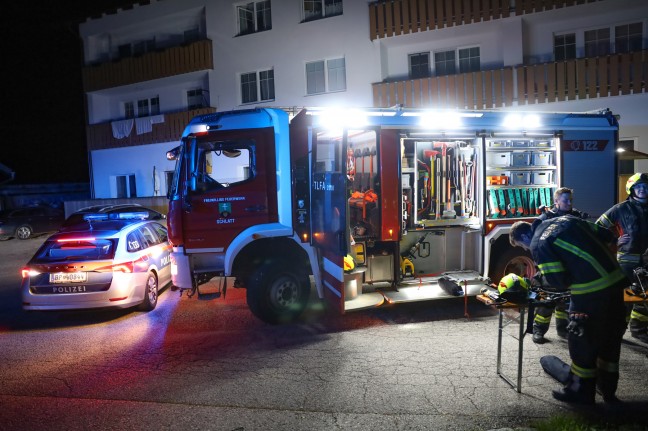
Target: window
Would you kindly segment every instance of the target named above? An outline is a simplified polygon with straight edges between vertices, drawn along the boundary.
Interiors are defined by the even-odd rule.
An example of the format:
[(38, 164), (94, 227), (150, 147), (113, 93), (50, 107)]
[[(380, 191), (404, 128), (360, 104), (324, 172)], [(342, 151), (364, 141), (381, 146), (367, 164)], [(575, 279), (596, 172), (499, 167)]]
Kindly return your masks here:
[(615, 53), (624, 53), (642, 50), (642, 23), (634, 23), (632, 24), (616, 26), (615, 29)]
[(272, 69), (258, 72), (253, 72), (241, 74), (241, 100), (243, 104), (252, 103), (259, 101), (263, 101), (274, 100), (275, 96), (274, 89), (274, 72)]
[(438, 52), (434, 54), (435, 66), (435, 70), (436, 76), (440, 76), (451, 75), (456, 73), (455, 57), (455, 50), (449, 51)]
[(306, 63), (307, 94), (317, 94), (326, 92), (341, 91), (346, 90), (346, 82), (345, 59), (340, 57), (339, 59), (322, 60), (313, 62)]
[(134, 118), (135, 116), (134, 102), (125, 102), (124, 107), (125, 114), (124, 115), (125, 118)]
[(187, 91), (187, 104), (189, 110), (199, 109), (205, 107), (206, 105), (205, 101), (203, 97), (203, 89), (193, 89)]
[(135, 175), (131, 174), (129, 175), (122, 175), (116, 176), (116, 192), (117, 198), (122, 198), (137, 197)]
[(480, 69), (480, 47), (472, 47), (458, 50), (459, 60), (459, 72), (463, 73), (479, 71)]
[(237, 10), (239, 30), (239, 35), (243, 35), (272, 29), (271, 18), (271, 4), (270, 0), (265, 1), (251, 2), (237, 6)]
[(585, 52), (585, 57), (593, 57), (606, 55), (610, 53), (610, 28), (601, 28), (603, 29), (590, 30), (584, 32)]
[(198, 149), (199, 153), (197, 170), (196, 174), (197, 180), (197, 190), (202, 191), (217, 190), (226, 187), (231, 187), (254, 177), (253, 167), (254, 153), (254, 145), (248, 141), (243, 142), (233, 141), (221, 142), (210, 142), (202, 143)]
[(331, 16), (341, 15), (343, 12), (343, 4), (342, 0), (304, 0), (303, 3), (304, 21), (309, 21)]
[(411, 79), (415, 79), (422, 78), (430, 76), (429, 53), (425, 52), (425, 53), (410, 54), (408, 58), (409, 58), (409, 70)]
[(576, 53), (575, 34), (567, 34), (565, 35), (558, 35), (554, 36), (554, 55), (555, 61), (562, 61), (576, 58)]
[(160, 113), (159, 98), (160, 97), (154, 97), (149, 100), (150, 106), (150, 114), (153, 115), (157, 115)]
[(268, 70), (266, 71), (261, 71), (259, 74), (259, 82), (260, 86), (261, 100), (274, 100), (275, 96), (274, 89), (274, 70)]

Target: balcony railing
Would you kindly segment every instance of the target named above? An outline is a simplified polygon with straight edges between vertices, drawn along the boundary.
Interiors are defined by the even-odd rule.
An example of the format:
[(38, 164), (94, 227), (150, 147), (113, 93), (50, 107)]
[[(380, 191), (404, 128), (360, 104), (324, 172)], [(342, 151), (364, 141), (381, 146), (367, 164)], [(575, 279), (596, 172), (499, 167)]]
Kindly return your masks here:
[(213, 53), (211, 40), (205, 39), (181, 46), (170, 47), (164, 50), (144, 54), (140, 56), (124, 58), (113, 62), (84, 67), (82, 72), (84, 91), (89, 92), (172, 76), (203, 70), (213, 69)]
[(554, 102), (580, 100), (642, 93), (646, 92), (646, 81), (648, 77), (648, 51), (644, 51), (524, 66), (508, 67), (496, 70), (484, 71), (445, 76), (377, 83), (373, 84), (373, 103), (375, 107), (388, 107), (400, 104), (406, 107), (432, 107), (462, 109), (486, 109)]
[(86, 131), (88, 151), (96, 150), (150, 144), (157, 143), (178, 141), (185, 127), (194, 116), (216, 112), (216, 108), (203, 108), (194, 110), (163, 114), (163, 120), (162, 122), (151, 125), (152, 130), (147, 133), (137, 134), (134, 126), (128, 136), (120, 139), (115, 137), (112, 124), (114, 122), (109, 122), (91, 125), (86, 126)]
[(601, 0), (431, 0), (381, 0), (369, 4), (370, 22), (370, 36), (371, 40), (443, 28), (508, 17), (513, 10), (519, 15), (578, 5)]

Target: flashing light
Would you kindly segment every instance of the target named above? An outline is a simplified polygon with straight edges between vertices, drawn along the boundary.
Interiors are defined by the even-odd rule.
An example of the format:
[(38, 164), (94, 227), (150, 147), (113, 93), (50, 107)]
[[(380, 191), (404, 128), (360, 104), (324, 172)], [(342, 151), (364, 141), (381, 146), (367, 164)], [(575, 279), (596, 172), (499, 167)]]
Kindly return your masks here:
[(460, 128), (464, 125), (460, 114), (456, 112), (426, 112), (421, 115), (419, 125), (427, 129), (432, 129), (451, 130)]
[(302, 236), (302, 241), (304, 242), (308, 242), (308, 235), (309, 234), (305, 233)]
[(97, 238), (93, 237), (81, 237), (79, 238), (71, 238), (61, 239), (57, 239), (57, 242), (61, 243), (70, 242), (90, 242), (95, 240)]
[(339, 131), (340, 135), (342, 129), (347, 128), (354, 129), (361, 128), (369, 124), (367, 113), (357, 109), (329, 109), (331, 110), (314, 111), (310, 114), (318, 117), (318, 125), (321, 127), (330, 131)]
[(507, 115), (504, 119), (503, 123), (503, 127), (510, 129), (529, 129), (541, 127), (540, 116), (536, 114), (526, 114), (524, 115), (516, 113), (512, 113)]

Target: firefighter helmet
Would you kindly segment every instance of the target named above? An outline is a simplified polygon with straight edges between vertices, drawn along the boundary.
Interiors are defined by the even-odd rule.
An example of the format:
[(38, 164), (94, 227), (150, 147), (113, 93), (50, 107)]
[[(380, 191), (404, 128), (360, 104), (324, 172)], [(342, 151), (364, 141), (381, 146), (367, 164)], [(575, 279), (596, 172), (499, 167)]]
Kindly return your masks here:
[(346, 255), (343, 260), (344, 260), (344, 270), (345, 272), (349, 272), (353, 270), (355, 267), (355, 263), (353, 257), (349, 255)]
[(626, 191), (628, 195), (630, 195), (633, 187), (638, 184), (648, 184), (648, 174), (642, 173), (635, 173), (635, 174), (631, 176), (628, 180), (626, 184)]
[(528, 290), (531, 283), (527, 278), (519, 276), (513, 273), (511, 273), (504, 276), (500, 281), (498, 285), (498, 290), (500, 294), (500, 297), (512, 302), (525, 302), (528, 297)]

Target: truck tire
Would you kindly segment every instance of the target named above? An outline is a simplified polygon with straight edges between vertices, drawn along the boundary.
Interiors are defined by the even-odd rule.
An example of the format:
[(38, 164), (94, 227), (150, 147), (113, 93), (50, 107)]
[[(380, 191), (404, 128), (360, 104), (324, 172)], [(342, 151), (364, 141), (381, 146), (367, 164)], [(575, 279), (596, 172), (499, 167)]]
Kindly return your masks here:
[(489, 274), (492, 283), (498, 284), (501, 279), (504, 275), (514, 272), (517, 272), (516, 268), (523, 264), (526, 268), (523, 274), (517, 274), (530, 278), (535, 274), (535, 264), (530, 253), (522, 248), (520, 247), (509, 247), (500, 254), (495, 263), (491, 265), (492, 270)]
[(282, 262), (267, 262), (255, 270), (251, 276), (247, 279), (246, 292), (248, 306), (253, 314), (263, 321), (272, 324), (285, 323), (295, 320), (305, 309), (310, 292), (310, 282), (307, 275), (293, 269), (288, 265)]

